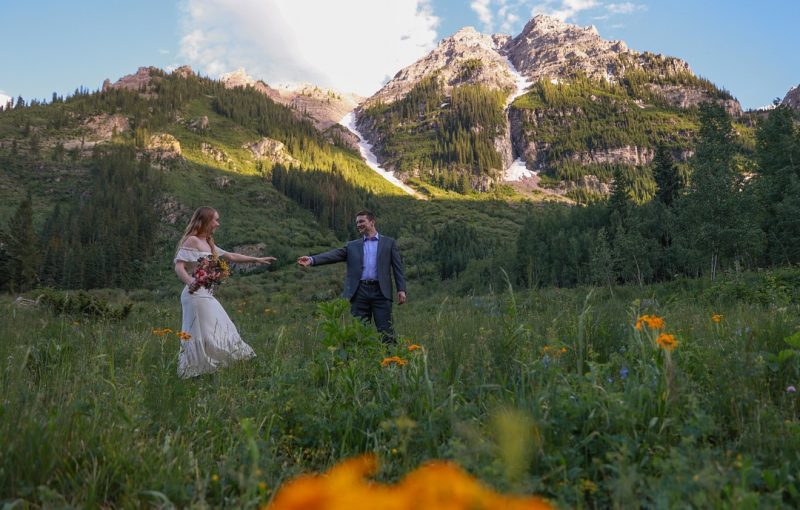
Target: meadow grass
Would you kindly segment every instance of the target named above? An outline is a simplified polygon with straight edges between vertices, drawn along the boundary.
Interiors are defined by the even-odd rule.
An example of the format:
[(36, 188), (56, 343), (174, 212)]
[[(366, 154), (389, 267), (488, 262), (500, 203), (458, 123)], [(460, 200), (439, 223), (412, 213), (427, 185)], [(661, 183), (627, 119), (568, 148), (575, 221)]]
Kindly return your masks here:
[[(8, 507), (256, 507), (269, 501), (282, 483), (299, 473), (321, 470), (362, 452), (374, 452), (381, 458), (380, 480), (395, 481), (428, 459), (451, 459), (498, 491), (546, 495), (562, 508), (767, 508), (797, 506), (800, 435), (795, 387), (800, 381), (799, 351), (784, 340), (799, 330), (797, 291), (776, 284), (776, 277), (765, 272), (744, 281), (680, 281), (657, 286), (604, 289), (500, 289), (484, 295), (450, 295), (447, 284), (395, 310), (401, 343), (391, 348), (380, 345), (373, 330), (351, 320), (344, 301), (314, 301), (241, 291), (235, 284), (221, 290), (220, 299), (258, 358), (194, 380), (180, 380), (175, 373), (179, 338), (153, 329), (180, 327), (179, 299), (148, 291), (96, 293), (111, 300), (136, 299), (133, 313), (116, 322), (55, 314), (43, 307), (21, 307), (8, 296), (0, 298), (0, 356), (2, 360), (0, 420), (0, 500)], [(661, 330), (635, 329), (636, 320), (646, 313), (664, 318)], [(671, 353), (654, 342), (661, 331), (674, 334), (679, 343)], [(395, 354), (408, 364), (380, 363)]]

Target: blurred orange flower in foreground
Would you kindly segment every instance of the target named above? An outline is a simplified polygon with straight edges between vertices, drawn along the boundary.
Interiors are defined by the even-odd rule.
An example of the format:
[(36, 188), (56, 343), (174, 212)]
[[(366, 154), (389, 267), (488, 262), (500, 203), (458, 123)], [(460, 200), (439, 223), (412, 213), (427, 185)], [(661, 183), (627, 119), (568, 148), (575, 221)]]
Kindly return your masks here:
[(407, 347), (408, 351), (413, 351), (422, 349), (422, 346), (421, 346), (417, 344), (412, 344)]
[(187, 341), (192, 338), (191, 334), (187, 332), (182, 331), (176, 334), (182, 341)]
[(722, 320), (724, 316), (720, 314), (714, 314), (713, 316), (712, 314), (711, 320), (715, 323), (720, 323)]
[(377, 471), (378, 463), (375, 455), (365, 455), (341, 462), (324, 475), (303, 475), (289, 482), (279, 490), (271, 504), (265, 510), (436, 510), (440, 509), (455, 510), (468, 509), (551, 510), (555, 508), (545, 501), (535, 497), (507, 496), (493, 492), (451, 462), (435, 461), (422, 466), (410, 473), (397, 485), (386, 485), (364, 480), (365, 476), (373, 474)]

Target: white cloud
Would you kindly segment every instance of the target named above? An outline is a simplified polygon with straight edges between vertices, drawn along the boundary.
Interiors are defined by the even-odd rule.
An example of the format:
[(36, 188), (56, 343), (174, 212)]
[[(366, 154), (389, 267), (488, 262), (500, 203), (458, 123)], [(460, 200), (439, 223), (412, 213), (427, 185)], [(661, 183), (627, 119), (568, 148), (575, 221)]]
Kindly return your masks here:
[(493, 13), (490, 8), (491, 0), (473, 0), (470, 4), (470, 8), (474, 11), (483, 25), (483, 31), (491, 33), (493, 30)]
[(433, 14), (430, 0), (395, 0), (391, 2), (376, 2), (372, 0), (339, 0), (335, 2), (301, 2), (290, 0), (182, 0), (181, 9), (182, 40), (179, 55), (196, 69), (213, 77), (240, 68), (245, 68), (249, 74), (273, 84), (284, 82), (307, 82), (368, 95), (374, 93), (387, 79), (431, 50), (436, 45), (438, 18)]
[(13, 98), (2, 90), (0, 90), (0, 107), (5, 108), (8, 102), (8, 101), (12, 99)]
[(558, 18), (564, 21), (568, 21), (577, 14), (582, 11), (595, 8), (599, 6), (598, 0), (546, 0), (545, 2), (534, 6), (532, 10), (532, 15), (544, 14)]
[(624, 2), (626, 3), (614, 4), (616, 3), (607, 4), (606, 8), (610, 13), (615, 14), (630, 14), (636, 11), (645, 10), (646, 6), (645, 5), (630, 3), (632, 2)]
[(165, 55), (170, 53), (170, 51), (166, 49), (159, 49), (158, 52), (160, 54)]

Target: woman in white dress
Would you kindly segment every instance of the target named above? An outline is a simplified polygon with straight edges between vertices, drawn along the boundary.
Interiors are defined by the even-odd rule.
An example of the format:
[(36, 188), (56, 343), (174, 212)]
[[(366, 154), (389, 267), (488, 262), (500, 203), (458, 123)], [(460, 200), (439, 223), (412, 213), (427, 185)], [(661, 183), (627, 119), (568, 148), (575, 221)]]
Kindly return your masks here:
[(230, 262), (268, 264), (276, 260), (275, 257), (254, 257), (222, 250), (214, 244), (213, 234), (220, 224), (218, 212), (211, 207), (200, 207), (194, 213), (179, 244), (174, 261), (176, 272), (180, 280), (186, 284), (181, 294), (182, 314), (182, 332), (191, 335), (182, 339), (177, 370), (179, 377), (188, 378), (211, 372), (226, 366), (232, 361), (248, 359), (255, 356), (253, 349), (242, 340), (235, 326), (221, 305), (214, 297), (212, 291), (203, 287), (192, 293), (189, 292), (189, 287), (194, 281), (192, 273), (199, 258), (211, 255), (222, 257)]

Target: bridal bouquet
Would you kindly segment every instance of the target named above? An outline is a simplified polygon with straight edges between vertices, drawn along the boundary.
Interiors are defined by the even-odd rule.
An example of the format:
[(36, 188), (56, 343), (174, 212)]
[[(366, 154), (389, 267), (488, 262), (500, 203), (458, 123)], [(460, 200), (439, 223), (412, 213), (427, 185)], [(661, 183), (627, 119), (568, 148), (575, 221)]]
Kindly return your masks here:
[(222, 259), (210, 255), (199, 258), (193, 273), (194, 281), (189, 286), (189, 293), (194, 293), (202, 287), (212, 291), (222, 283), (230, 274), (230, 269), (227, 263)]

